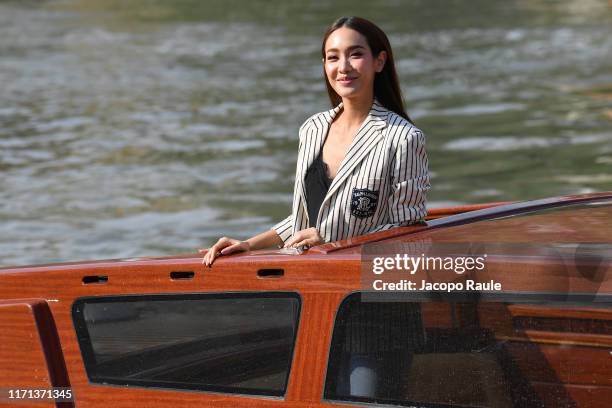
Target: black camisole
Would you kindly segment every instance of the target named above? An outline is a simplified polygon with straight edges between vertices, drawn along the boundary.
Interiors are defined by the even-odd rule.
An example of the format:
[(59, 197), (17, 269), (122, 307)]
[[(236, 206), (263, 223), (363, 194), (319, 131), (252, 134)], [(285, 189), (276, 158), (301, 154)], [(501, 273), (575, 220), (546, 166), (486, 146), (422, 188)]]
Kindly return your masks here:
[(307, 171), (305, 178), (306, 198), (306, 202), (308, 211), (309, 227), (316, 227), (317, 218), (322, 203), (333, 180), (328, 177), (327, 165), (323, 161), (321, 152), (313, 162)]

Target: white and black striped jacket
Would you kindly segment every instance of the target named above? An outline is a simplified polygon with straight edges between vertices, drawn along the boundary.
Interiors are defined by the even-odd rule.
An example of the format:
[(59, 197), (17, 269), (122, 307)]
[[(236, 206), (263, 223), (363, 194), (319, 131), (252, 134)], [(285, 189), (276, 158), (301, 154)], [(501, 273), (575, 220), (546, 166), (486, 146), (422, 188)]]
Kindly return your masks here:
[[(409, 224), (423, 220), (426, 214), (426, 192), (430, 187), (424, 134), (405, 119), (384, 107), (375, 99), (368, 116), (356, 134), (323, 201), (317, 218), (316, 227), (325, 242), (329, 242)], [(313, 115), (299, 129), (299, 148), (292, 211), (291, 215), (273, 227), (284, 242), (296, 232), (309, 227), (304, 178), (309, 167), (321, 151), (331, 123), (342, 107), (342, 102), (336, 108)]]

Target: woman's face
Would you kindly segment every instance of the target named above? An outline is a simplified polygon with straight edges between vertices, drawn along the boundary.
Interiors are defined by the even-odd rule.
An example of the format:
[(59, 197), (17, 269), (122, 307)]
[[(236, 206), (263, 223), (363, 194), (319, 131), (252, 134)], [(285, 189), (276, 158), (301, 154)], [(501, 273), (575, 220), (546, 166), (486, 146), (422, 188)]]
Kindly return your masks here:
[(365, 37), (355, 30), (345, 27), (341, 27), (333, 32), (327, 39), (325, 45), (324, 69), (328, 80), (332, 87), (341, 98), (373, 99), (374, 78), (376, 73), (381, 71), (385, 63), (386, 53), (382, 50), (378, 56), (374, 57)]

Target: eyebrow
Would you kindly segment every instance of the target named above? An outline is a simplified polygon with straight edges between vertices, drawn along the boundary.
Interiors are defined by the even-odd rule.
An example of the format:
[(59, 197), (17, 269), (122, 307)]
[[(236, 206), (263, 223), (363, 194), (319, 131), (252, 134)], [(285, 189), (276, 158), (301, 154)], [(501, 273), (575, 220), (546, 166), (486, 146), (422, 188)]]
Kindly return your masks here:
[[(348, 51), (352, 51), (356, 49), (361, 48), (365, 49), (365, 47), (360, 45), (356, 45), (348, 47)], [(335, 48), (332, 48), (325, 51), (327, 52), (325, 53), (330, 52), (338, 52), (339, 50)]]

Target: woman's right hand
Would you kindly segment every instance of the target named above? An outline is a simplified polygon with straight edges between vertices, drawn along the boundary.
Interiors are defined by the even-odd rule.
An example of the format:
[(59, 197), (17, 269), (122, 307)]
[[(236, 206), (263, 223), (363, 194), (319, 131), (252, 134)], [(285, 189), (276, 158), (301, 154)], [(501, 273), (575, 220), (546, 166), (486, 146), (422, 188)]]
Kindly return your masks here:
[(206, 252), (203, 258), (202, 263), (210, 267), (214, 261), (217, 256), (223, 255), (227, 255), (233, 253), (246, 251), (250, 251), (250, 245), (248, 241), (241, 241), (234, 239), (226, 237), (221, 237), (211, 248), (207, 249), (200, 249), (199, 253)]

